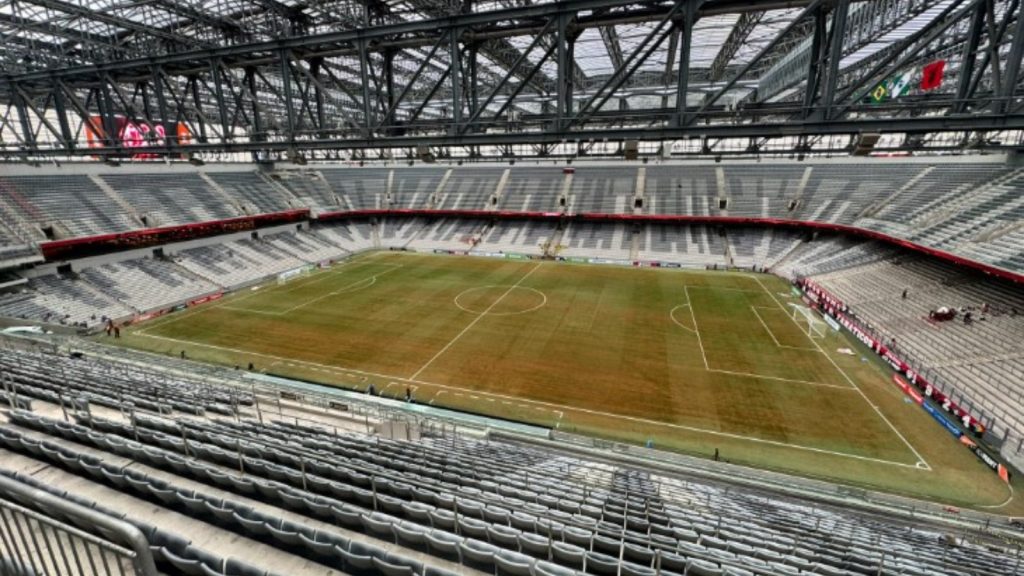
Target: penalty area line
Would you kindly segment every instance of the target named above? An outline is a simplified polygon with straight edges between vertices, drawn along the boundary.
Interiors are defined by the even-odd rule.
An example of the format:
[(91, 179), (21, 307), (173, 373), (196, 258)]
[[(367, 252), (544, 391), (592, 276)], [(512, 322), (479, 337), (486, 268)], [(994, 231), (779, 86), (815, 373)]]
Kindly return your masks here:
[[(564, 414), (578, 413), (675, 429), (768, 445), (841, 457), (918, 470), (931, 470), (931, 468), (922, 468), (916, 464), (910, 464), (807, 446), (777, 441), (708, 429), (589, 409), (502, 394), (402, 377), (372, 373), (359, 370), (293, 359), (262, 353), (221, 346), (147, 334), (143, 337), (252, 356), (324, 369), (341, 374), (361, 374), (454, 391), (454, 395), (458, 396), (467, 393), (520, 403), (547, 407), (551, 412), (560, 413), (559, 421), (565, 423)], [(435, 400), (440, 396), (439, 392), (434, 395)]]
[[(918, 458), (919, 464), (923, 463), (925, 470), (931, 471), (932, 469), (926, 460), (909, 441), (884, 414), (881, 410), (863, 391), (856, 383), (813, 338), (807, 337), (816, 348), (818, 348), (845, 380), (853, 386), (865, 401), (912, 452)], [(785, 308), (782, 304), (761, 281), (759, 277), (754, 279), (762, 288), (778, 305), (781, 310), (785, 313)], [(790, 318), (796, 326), (800, 327), (795, 318)]]

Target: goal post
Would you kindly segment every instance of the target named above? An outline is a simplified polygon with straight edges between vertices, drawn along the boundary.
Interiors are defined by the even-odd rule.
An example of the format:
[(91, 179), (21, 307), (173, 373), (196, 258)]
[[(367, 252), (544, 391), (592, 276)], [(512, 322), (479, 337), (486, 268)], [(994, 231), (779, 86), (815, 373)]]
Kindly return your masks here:
[(809, 338), (816, 339), (821, 339), (826, 337), (828, 330), (828, 326), (812, 309), (793, 303), (789, 303), (791, 317), (801, 329)]

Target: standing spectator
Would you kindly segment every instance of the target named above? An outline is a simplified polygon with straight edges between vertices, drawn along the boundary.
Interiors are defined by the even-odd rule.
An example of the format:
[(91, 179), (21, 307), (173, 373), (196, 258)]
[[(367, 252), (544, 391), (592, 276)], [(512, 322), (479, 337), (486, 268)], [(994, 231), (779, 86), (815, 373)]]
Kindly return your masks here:
[(908, 289), (906, 288), (904, 288), (902, 294), (902, 299), (905, 300), (907, 299), (908, 293)]

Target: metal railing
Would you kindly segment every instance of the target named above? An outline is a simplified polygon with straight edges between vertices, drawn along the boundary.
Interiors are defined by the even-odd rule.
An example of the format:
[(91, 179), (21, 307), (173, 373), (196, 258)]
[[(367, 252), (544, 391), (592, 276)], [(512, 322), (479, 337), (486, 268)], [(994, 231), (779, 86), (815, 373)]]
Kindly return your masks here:
[[(16, 576), (158, 576), (147, 540), (138, 528), (127, 522), (58, 497), (48, 492), (24, 484), (6, 476), (0, 476), (0, 574)], [(20, 505), (16, 501), (29, 502), (48, 513), (43, 514)], [(84, 532), (83, 527), (94, 533)]]

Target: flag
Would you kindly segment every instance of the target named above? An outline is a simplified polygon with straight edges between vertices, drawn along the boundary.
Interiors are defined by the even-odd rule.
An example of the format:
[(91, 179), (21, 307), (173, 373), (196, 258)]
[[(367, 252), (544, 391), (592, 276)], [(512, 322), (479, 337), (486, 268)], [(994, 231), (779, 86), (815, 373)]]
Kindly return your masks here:
[(906, 95), (910, 90), (910, 86), (913, 76), (913, 71), (909, 71), (890, 79), (890, 85), (888, 88), (890, 98), (894, 98)]
[(934, 89), (938, 87), (942, 84), (946, 60), (938, 60), (925, 66), (922, 70), (922, 77), (920, 85), (921, 89), (926, 91)]
[(872, 104), (879, 104), (883, 102), (888, 94), (888, 90), (884, 84), (880, 84), (872, 91), (870, 95), (870, 99)]

